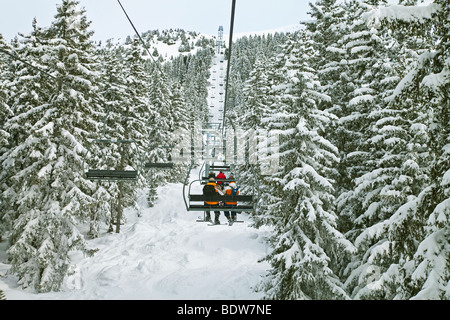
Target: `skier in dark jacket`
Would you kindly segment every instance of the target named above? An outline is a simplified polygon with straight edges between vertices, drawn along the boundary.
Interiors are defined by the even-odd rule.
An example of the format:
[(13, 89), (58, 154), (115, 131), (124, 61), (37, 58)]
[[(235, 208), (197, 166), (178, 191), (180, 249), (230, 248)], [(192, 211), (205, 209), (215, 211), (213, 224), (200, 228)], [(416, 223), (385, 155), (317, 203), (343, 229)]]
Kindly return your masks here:
[[(205, 186), (203, 190), (203, 194), (205, 195), (209, 195), (214, 194), (224, 195), (223, 193), (217, 185), (214, 178), (210, 178), (208, 183)], [(219, 201), (205, 201), (204, 205), (207, 206), (215, 206), (219, 205)], [(215, 215), (214, 225), (215, 224), (220, 224), (219, 218), (220, 214), (220, 211), (214, 211)], [(211, 221), (211, 218), (210, 211), (205, 211), (206, 215), (205, 216), (205, 220), (207, 221)], [(208, 189), (212, 189), (214, 191), (211, 193), (207, 192), (209, 193), (204, 192)]]

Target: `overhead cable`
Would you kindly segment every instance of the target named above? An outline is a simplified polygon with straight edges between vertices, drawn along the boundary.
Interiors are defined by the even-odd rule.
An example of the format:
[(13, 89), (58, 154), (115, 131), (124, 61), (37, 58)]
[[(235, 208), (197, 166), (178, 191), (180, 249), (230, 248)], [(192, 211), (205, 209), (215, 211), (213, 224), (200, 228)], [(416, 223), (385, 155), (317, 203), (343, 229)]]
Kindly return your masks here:
[(163, 74), (161, 69), (160, 68), (158, 63), (156, 63), (155, 59), (154, 59), (152, 54), (150, 53), (149, 49), (136, 28), (131, 19), (127, 13), (125, 9), (121, 3), (120, 0), (117, 0), (119, 4), (127, 18), (135, 32), (141, 42), (146, 50), (148, 54), (155, 64), (158, 70)]
[(16, 55), (9, 52), (5, 50), (0, 48), (0, 52), (1, 52), (13, 58), (14, 59), (19, 61), (29, 66), (39, 72), (49, 77), (55, 79), (53, 80), (59, 81), (59, 79), (49, 73), (38, 67), (33, 65), (30, 63), (21, 58)]
[(225, 127), (227, 106), (230, 86), (230, 69), (232, 53), (232, 46), (233, 40), (234, 26), (235, 14), (236, 4), (236, 0), (233, 0), (232, 4), (231, 19), (230, 26), (229, 47), (228, 59), (227, 70), (226, 78), (225, 99), (223, 115), (222, 132), (222, 137), (224, 137), (224, 133)]

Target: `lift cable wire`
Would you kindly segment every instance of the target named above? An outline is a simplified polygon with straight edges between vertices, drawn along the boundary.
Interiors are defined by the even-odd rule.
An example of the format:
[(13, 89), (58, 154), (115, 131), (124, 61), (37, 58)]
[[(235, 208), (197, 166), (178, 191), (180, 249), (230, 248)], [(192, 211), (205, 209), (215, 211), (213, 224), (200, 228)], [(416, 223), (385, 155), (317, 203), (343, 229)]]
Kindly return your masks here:
[(222, 132), (222, 136), (224, 139), (224, 134), (226, 118), (226, 115), (229, 92), (230, 84), (230, 71), (232, 52), (233, 35), (234, 29), (235, 12), (236, 6), (236, 0), (233, 0), (232, 5), (231, 20), (230, 25), (229, 46), (228, 60), (227, 69), (226, 80), (225, 99), (223, 115)]
[(159, 66), (159, 65), (155, 60), (148, 47), (142, 38), (139, 33), (125, 9), (121, 3), (120, 0), (117, 0), (119, 4), (127, 18), (135, 32), (138, 37), (146, 50), (148, 54), (155, 64), (158, 70), (160, 71), (161, 75), (163, 75), (163, 73)]
[[(61, 80), (40, 68), (33, 65), (17, 56), (17, 55), (11, 53), (1, 48), (0, 47), (0, 52), (1, 52), (11, 57), (16, 60), (20, 61), (25, 64), (38, 71), (59, 82), (61, 81)], [(156, 62), (145, 43), (139, 34), (133, 23), (119, 0), (118, 1), (118, 2), (129, 21), (135, 32), (138, 37), (149, 55), (155, 64), (157, 68), (161, 73), (162, 75), (162, 71), (159, 66)]]
[(9, 52), (5, 50), (0, 48), (0, 52), (1, 52), (13, 58), (14, 59), (19, 61), (29, 66), (39, 72), (59, 82), (61, 81), (61, 80), (40, 68), (36, 66), (35, 66), (21, 58), (16, 55)]

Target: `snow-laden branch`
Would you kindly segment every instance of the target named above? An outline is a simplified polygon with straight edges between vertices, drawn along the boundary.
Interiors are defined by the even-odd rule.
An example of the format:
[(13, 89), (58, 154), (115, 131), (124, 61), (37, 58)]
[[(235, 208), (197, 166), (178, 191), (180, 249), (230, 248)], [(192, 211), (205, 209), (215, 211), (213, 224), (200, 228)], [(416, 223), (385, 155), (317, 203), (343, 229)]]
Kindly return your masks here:
[[(426, 51), (420, 55), (414, 65), (408, 73), (403, 78), (398, 84), (391, 96), (385, 98), (386, 102), (393, 101), (397, 97), (404, 91), (406, 87), (413, 85), (428, 62), (434, 58), (437, 53), (436, 51)], [(426, 76), (424, 79), (423, 85), (428, 86), (432, 83), (438, 81), (444, 82), (446, 74), (444, 72), (437, 80), (433, 78), (433, 81), (431, 79), (432, 75)]]
[(386, 7), (380, 7), (372, 10), (362, 15), (362, 19), (365, 20), (369, 27), (380, 28), (382, 20), (383, 21), (391, 22), (396, 21), (400, 21), (408, 23), (423, 23), (427, 20), (432, 19), (433, 14), (437, 13), (441, 8), (440, 4), (432, 3), (428, 4), (430, 5), (422, 6), (415, 6), (393, 5)]

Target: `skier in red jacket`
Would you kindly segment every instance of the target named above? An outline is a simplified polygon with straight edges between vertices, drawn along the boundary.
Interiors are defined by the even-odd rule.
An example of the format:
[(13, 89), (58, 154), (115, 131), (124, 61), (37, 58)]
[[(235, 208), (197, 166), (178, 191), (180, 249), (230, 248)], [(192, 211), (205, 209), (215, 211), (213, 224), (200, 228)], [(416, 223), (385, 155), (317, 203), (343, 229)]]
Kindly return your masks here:
[[(216, 179), (226, 179), (226, 176), (225, 175), (221, 170), (218, 175), (217, 174)], [(223, 184), (223, 182), (221, 181), (219, 181), (216, 183), (222, 186)]]

